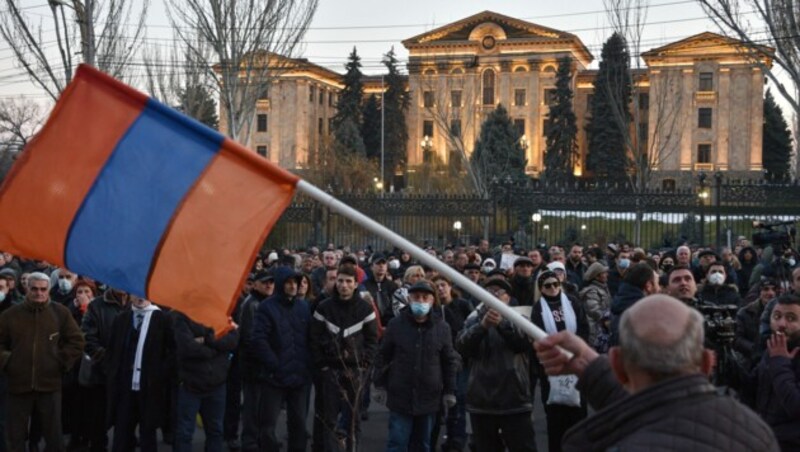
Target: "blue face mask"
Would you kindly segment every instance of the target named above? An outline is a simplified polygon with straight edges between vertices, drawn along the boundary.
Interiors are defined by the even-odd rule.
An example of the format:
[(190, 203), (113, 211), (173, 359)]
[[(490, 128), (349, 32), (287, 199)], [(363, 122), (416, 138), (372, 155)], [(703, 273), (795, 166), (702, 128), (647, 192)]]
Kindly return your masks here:
[(630, 265), (630, 260), (626, 258), (619, 259), (618, 266), (622, 269), (627, 269)]
[(423, 317), (430, 312), (431, 304), (419, 302), (410, 302), (410, 306), (412, 314), (416, 317)]

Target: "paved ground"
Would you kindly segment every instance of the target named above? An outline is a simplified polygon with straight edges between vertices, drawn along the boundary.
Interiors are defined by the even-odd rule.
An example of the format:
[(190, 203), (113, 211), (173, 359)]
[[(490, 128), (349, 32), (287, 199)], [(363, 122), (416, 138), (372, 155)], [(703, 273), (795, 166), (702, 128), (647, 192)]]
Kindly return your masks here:
[[(363, 434), (362, 441), (363, 446), (362, 451), (366, 452), (381, 451), (385, 449), (388, 426), (388, 411), (384, 406), (378, 405), (373, 402), (369, 411), (369, 420), (363, 423), (362, 430)], [(534, 416), (534, 422), (536, 434), (537, 445), (538, 451), (546, 451), (547, 449), (545, 416), (543, 408), (537, 397), (535, 405)], [(202, 452), (204, 438), (202, 429), (198, 428), (195, 433), (193, 452)], [(279, 426), (279, 435), (285, 438), (285, 418), (282, 416)], [(159, 451), (171, 451), (170, 447), (162, 444), (159, 448)], [(309, 422), (309, 433), (311, 430), (311, 422)], [(537, 387), (537, 396), (539, 395)]]

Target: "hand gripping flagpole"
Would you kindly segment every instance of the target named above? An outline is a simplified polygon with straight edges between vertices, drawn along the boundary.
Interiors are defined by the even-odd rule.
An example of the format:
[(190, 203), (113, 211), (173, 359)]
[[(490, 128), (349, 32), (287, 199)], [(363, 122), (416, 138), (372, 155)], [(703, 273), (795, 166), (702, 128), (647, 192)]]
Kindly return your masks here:
[[(496, 298), (483, 288), (406, 239), (313, 185), (303, 180), (299, 180), (296, 185), (297, 190), (302, 192), (326, 206), (333, 211), (340, 214), (376, 235), (384, 239), (407, 252), (420, 262), (432, 268), (452, 281), (454, 285), (465, 290), (510, 321), (528, 336), (536, 340), (545, 339), (547, 333), (513, 309)], [(571, 352), (561, 349), (563, 353), (569, 358), (573, 356)]]

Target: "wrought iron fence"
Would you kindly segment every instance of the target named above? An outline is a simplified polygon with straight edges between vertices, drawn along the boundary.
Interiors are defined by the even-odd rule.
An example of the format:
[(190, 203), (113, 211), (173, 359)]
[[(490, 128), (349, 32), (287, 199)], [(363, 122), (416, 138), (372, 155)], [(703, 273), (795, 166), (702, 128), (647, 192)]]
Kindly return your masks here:
[[(542, 243), (604, 243), (623, 240), (648, 248), (672, 247), (681, 242), (723, 245), (740, 235), (750, 236), (753, 221), (793, 220), (800, 217), (800, 187), (796, 184), (774, 184), (727, 180), (715, 176), (709, 180), (701, 176), (696, 185), (671, 191), (657, 190), (637, 191), (628, 186), (580, 183), (561, 185), (544, 184), (534, 180), (524, 184), (495, 183), (486, 197), (473, 194), (346, 193), (334, 194), (341, 200), (414, 242), (441, 248), (450, 243), (473, 243), (481, 237), (496, 243), (511, 239), (526, 248)], [(360, 248), (371, 246), (375, 249), (391, 248), (388, 244), (338, 215), (311, 201), (297, 199), (281, 218), (268, 239), (266, 246), (299, 248), (330, 243)]]

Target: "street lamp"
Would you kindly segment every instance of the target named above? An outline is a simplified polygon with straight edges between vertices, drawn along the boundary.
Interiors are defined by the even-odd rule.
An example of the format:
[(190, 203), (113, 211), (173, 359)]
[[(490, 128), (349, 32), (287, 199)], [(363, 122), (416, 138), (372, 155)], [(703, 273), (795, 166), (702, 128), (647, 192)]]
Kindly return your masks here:
[(433, 146), (432, 139), (429, 135), (425, 135), (422, 140), (420, 144), (423, 151), (423, 163), (427, 163), (431, 161), (430, 153)]
[(453, 224), (453, 228), (455, 232), (456, 239), (455, 241), (457, 246), (460, 239), (460, 232), (462, 228), (462, 224), (461, 221), (456, 220)]
[(542, 219), (542, 215), (537, 212), (532, 214), (531, 218), (533, 225), (533, 234), (532, 241), (534, 246), (536, 246), (537, 242), (538, 231), (539, 223)]
[(546, 223), (543, 227), (544, 233), (543, 233), (546, 244), (548, 242), (550, 226), (547, 224)]

